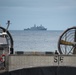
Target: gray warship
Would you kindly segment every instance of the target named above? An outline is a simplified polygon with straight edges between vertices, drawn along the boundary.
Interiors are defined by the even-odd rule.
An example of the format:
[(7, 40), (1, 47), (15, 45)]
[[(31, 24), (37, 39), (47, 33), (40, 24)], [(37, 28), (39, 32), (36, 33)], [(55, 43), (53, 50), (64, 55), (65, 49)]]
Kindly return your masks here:
[(43, 26), (41, 24), (40, 26), (36, 26), (36, 24), (34, 24), (34, 26), (29, 28), (23, 29), (26, 30), (46, 30), (48, 29)]

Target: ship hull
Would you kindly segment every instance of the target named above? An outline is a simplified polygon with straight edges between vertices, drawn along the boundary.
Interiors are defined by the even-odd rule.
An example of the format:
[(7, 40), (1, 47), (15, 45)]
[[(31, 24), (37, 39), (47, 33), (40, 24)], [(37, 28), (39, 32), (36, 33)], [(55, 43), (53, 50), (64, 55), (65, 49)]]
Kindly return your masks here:
[(44, 31), (48, 29), (24, 29), (24, 30), (28, 31), (26, 30), (33, 31)]

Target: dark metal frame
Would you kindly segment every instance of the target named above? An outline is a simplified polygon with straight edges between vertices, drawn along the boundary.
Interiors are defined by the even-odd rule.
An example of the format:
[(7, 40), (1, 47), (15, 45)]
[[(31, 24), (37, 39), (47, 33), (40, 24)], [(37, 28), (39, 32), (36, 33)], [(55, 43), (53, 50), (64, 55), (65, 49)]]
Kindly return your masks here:
[(9, 32), (9, 31), (2, 27), (0, 27), (1, 30), (2, 28), (3, 32), (6, 32), (10, 38), (10, 45), (11, 43), (10, 48), (10, 54), (13, 54), (14, 53), (13, 44), (13, 39), (10, 33)]
[(64, 35), (66, 35), (64, 34), (73, 29), (75, 29), (75, 35), (74, 42), (76, 42), (76, 26), (74, 27), (72, 27), (65, 30), (59, 38), (58, 45), (58, 49), (60, 54), (63, 54), (60, 46), (60, 42), (63, 36)]

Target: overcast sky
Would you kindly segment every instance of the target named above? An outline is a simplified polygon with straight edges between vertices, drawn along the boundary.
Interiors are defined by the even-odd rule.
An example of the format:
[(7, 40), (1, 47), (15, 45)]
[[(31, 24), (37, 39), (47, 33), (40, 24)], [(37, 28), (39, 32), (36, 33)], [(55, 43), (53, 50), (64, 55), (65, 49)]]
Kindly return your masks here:
[(11, 21), (11, 25), (10, 25), (9, 29), (20, 30), (24, 30), (22, 29), (27, 28), (33, 26), (35, 23), (38, 26), (42, 24), (45, 27), (49, 30), (64, 30), (70, 27), (75, 26), (76, 26), (76, 0), (0, 0), (0, 25), (3, 25), (1, 26), (6, 27), (6, 23), (8, 19), (9, 20)]

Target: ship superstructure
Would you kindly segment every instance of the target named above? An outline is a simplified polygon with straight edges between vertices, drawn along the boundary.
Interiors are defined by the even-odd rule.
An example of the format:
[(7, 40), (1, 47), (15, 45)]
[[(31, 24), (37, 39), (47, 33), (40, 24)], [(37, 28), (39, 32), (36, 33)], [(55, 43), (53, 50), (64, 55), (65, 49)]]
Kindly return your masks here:
[(34, 24), (34, 26), (29, 28), (23, 29), (26, 30), (46, 30), (48, 29), (43, 26), (41, 24), (40, 26), (36, 26), (36, 24)]

